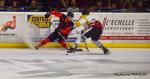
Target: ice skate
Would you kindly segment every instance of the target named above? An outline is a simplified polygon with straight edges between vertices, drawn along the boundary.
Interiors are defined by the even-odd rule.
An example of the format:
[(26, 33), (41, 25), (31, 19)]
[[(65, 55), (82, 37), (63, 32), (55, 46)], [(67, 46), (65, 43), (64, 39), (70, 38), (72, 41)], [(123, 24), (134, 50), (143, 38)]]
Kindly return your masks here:
[(108, 49), (107, 51), (104, 51), (104, 54), (107, 55), (111, 53)]
[(75, 53), (75, 48), (70, 47), (67, 51), (67, 53)]
[(35, 45), (35, 50), (36, 50), (40, 49), (36, 46)]
[(40, 48), (41, 44), (34, 46), (34, 49), (37, 50)]
[(99, 47), (103, 50), (105, 55), (107, 55), (111, 53), (107, 48), (102, 45), (102, 46)]

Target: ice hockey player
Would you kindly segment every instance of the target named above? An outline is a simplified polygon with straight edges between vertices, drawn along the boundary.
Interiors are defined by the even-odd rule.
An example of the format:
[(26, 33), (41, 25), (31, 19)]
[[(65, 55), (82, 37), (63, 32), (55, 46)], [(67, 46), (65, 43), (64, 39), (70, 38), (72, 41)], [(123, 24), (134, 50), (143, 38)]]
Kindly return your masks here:
[(74, 16), (75, 15), (71, 12), (68, 12), (67, 15), (64, 14), (55, 10), (50, 10), (52, 11), (47, 12), (47, 14), (45, 14), (46, 19), (47, 18), (51, 15), (53, 15), (59, 18), (59, 23), (58, 27), (56, 27), (54, 32), (49, 35), (49, 36), (44, 39), (45, 40), (39, 41), (41, 42), (34, 47), (37, 49), (38, 49), (42, 46), (48, 44), (46, 43), (52, 42), (56, 40), (58, 40), (58, 41), (65, 49), (69, 49), (69, 48), (66, 43), (65, 39), (67, 39), (68, 35), (73, 29), (74, 24), (72, 20), (72, 19)]
[(79, 38), (78, 37), (75, 43), (75, 47), (74, 45), (73, 49), (67, 51), (67, 53), (73, 53), (74, 52), (75, 54), (75, 51), (79, 45), (80, 43), (80, 42), (84, 41), (88, 38), (91, 38), (91, 41), (98, 47), (104, 51), (104, 54), (109, 54), (110, 53), (108, 49), (105, 47), (103, 45), (99, 40), (100, 37), (102, 33), (104, 25), (105, 25), (106, 19), (107, 18), (104, 19), (103, 24), (99, 21), (94, 19), (93, 17), (92, 19), (90, 15), (89, 17), (89, 11), (85, 10), (83, 10), (82, 15), (78, 21), (76, 22), (75, 23), (76, 26), (78, 27), (82, 25), (82, 27), (83, 25), (85, 29), (82, 31), (84, 31)]

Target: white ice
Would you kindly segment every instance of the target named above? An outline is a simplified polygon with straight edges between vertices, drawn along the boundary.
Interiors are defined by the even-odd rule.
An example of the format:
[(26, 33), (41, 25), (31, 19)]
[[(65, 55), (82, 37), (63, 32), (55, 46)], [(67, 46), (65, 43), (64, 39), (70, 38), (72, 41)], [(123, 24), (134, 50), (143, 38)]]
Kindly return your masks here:
[(103, 52), (99, 49), (90, 49), (90, 52), (86, 52), (85, 48), (83, 52), (77, 52), (72, 54), (66, 55), (65, 56), (66, 52), (64, 49), (59, 48), (55, 49), (51, 48), (47, 49), (45, 48), (37, 50), (27, 49), (7, 49), (1, 48), (0, 51), (0, 79), (150, 79), (150, 49), (138, 48), (110, 48), (111, 54), (109, 55), (103, 55)]

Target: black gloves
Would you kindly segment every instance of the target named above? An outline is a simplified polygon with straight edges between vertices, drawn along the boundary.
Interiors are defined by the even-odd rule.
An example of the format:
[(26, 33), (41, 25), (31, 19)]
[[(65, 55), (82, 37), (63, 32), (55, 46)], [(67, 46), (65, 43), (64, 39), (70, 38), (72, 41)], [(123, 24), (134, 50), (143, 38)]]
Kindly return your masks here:
[(52, 15), (48, 12), (45, 14), (45, 18), (47, 18)]
[(56, 32), (60, 32), (60, 30), (59, 29), (55, 29)]

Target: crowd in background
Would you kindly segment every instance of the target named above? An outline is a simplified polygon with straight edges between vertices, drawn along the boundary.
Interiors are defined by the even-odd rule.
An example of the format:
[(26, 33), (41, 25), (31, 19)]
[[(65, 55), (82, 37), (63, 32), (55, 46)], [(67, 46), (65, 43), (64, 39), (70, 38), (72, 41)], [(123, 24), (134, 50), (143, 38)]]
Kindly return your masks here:
[(48, 11), (50, 9), (56, 9), (60, 11), (70, 11), (78, 12), (83, 9), (88, 9), (92, 12), (150, 12), (150, 0), (0, 0), (0, 11), (20, 11), (39, 12)]

